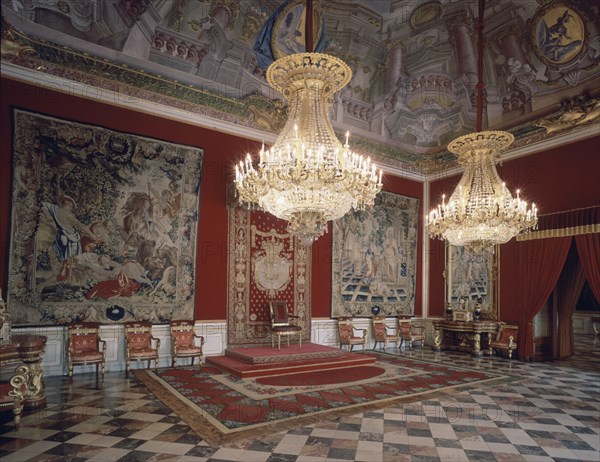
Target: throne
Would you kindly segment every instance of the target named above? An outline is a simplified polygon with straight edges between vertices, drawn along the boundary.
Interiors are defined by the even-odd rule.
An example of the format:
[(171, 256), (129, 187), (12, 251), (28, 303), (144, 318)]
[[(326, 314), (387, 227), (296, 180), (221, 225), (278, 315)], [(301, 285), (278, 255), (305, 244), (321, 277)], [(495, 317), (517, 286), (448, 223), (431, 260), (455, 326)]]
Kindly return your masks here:
[(281, 336), (285, 336), (289, 347), (289, 337), (298, 333), (299, 339), (299, 347), (301, 347), (302, 337), (302, 327), (297, 325), (296, 321), (299, 317), (288, 312), (286, 301), (271, 301), (269, 305), (271, 328), (272, 347), (274, 348), (274, 337), (277, 336), (278, 344), (278, 349), (280, 349)]

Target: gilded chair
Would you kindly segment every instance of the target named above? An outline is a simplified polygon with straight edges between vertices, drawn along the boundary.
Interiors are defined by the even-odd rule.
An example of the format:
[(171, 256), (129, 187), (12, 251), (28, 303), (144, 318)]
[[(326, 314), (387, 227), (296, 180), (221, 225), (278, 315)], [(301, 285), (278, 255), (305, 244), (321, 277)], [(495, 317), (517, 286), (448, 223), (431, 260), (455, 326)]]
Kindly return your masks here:
[(419, 342), (422, 348), (425, 340), (425, 335), (424, 328), (421, 322), (416, 320), (410, 319), (398, 319), (398, 329), (400, 337), (400, 347), (405, 340), (408, 344), (409, 348), (412, 349), (414, 342)]
[(299, 317), (289, 312), (285, 301), (273, 301), (269, 303), (269, 308), (271, 328), (272, 347), (274, 348), (274, 338), (277, 337), (278, 343), (278, 349), (280, 349), (281, 336), (286, 336), (288, 345), (289, 347), (289, 337), (298, 333), (299, 341), (299, 347), (301, 347), (302, 339), (302, 327), (296, 324)]
[(355, 345), (362, 345), (363, 351), (364, 351), (367, 340), (367, 329), (358, 329), (353, 326), (353, 317), (338, 317), (338, 329), (340, 340), (340, 349), (344, 345), (348, 345), (351, 352)]
[(67, 324), (68, 342), (67, 353), (68, 375), (71, 379), (73, 375), (73, 368), (77, 365), (96, 364), (96, 375), (98, 375), (99, 367), (103, 376), (105, 371), (106, 351), (106, 342), (100, 338), (100, 324), (96, 322), (79, 322)]
[(25, 398), (28, 396), (29, 390), (28, 384), (31, 378), (31, 373), (27, 364), (16, 367), (15, 371), (8, 382), (0, 384), (0, 411), (12, 411), (14, 418), (15, 428), (18, 429), (20, 425), (22, 410), (23, 412)]
[(376, 348), (377, 343), (383, 343), (383, 349), (385, 350), (387, 346), (387, 343), (395, 343), (399, 349), (401, 344), (400, 337), (400, 333), (397, 325), (391, 325), (387, 324), (385, 315), (375, 315), (372, 319), (375, 338), (375, 343), (372, 349)]
[[(170, 320), (170, 331), (172, 350), (172, 367), (177, 368), (177, 358), (191, 358), (191, 364), (193, 367), (195, 358), (198, 357), (200, 368), (202, 367), (202, 359), (203, 353), (204, 337), (196, 334), (194, 330), (195, 323), (191, 320)], [(200, 339), (200, 346), (196, 345), (195, 339)]]
[[(155, 371), (157, 371), (158, 363), (159, 359), (160, 339), (153, 337), (152, 332), (152, 323), (145, 321), (134, 321), (124, 323), (126, 346), (126, 376), (128, 375), (130, 364), (132, 359), (139, 360), (148, 360), (148, 368), (150, 368), (151, 361), (154, 360), (155, 366)], [(156, 342), (155, 347), (153, 347), (153, 342)]]
[(498, 330), (496, 334), (496, 338), (490, 341), (488, 353), (491, 356), (495, 350), (506, 351), (510, 360), (512, 357), (512, 352), (517, 349), (518, 325), (508, 324), (504, 322), (498, 322)]

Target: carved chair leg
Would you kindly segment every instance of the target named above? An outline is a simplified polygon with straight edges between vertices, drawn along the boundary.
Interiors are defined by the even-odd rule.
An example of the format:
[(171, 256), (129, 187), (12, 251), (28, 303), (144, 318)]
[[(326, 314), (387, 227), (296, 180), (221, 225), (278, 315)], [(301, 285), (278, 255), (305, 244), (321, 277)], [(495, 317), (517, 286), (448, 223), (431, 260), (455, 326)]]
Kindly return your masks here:
[(300, 332), (299, 337), (299, 348), (301, 348), (302, 344), (302, 332)]
[(105, 373), (105, 364), (103, 361), (101, 364), (101, 373), (103, 377)]
[(155, 369), (155, 373), (157, 373), (159, 357), (158, 358), (158, 353), (154, 359), (155, 365), (154, 371)]

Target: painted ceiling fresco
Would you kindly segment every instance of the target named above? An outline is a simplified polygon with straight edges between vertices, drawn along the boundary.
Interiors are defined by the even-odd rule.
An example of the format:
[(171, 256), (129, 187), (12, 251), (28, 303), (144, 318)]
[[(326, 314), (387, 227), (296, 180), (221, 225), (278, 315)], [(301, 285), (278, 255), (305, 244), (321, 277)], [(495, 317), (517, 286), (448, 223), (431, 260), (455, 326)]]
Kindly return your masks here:
[[(277, 10), (284, 12), (272, 21), (278, 34), (266, 37), (274, 54), (293, 50), (303, 36), (300, 27), (304, 1), (239, 0), (2, 0), (2, 61), (8, 63), (131, 95), (231, 123), (276, 134), (285, 119), (285, 105), (265, 81), (265, 70), (254, 49), (263, 26)], [(446, 144), (457, 136), (474, 130), (476, 121), (475, 86), (477, 82), (476, 1), (451, 0), (431, 1), (403, 0), (322, 0), (316, 4), (324, 52), (341, 57), (354, 71), (350, 84), (335, 96), (331, 121), (336, 131), (352, 130), (353, 147), (391, 164), (426, 174), (453, 163), (454, 157), (446, 151)], [(600, 35), (600, 3), (596, 1), (487, 0), (485, 15), (484, 78), (485, 82), (484, 127), (508, 129), (516, 136), (518, 146), (553, 136), (558, 136), (594, 121), (600, 114)]]

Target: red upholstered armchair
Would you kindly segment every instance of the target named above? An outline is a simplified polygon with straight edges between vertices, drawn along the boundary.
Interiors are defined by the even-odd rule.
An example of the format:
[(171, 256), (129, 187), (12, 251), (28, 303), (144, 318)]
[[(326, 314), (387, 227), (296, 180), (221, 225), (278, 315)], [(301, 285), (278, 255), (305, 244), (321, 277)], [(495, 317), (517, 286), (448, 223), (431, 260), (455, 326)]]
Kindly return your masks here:
[(491, 356), (494, 350), (506, 351), (510, 360), (512, 357), (512, 352), (517, 349), (518, 327), (517, 325), (509, 324), (502, 322), (498, 322), (498, 329), (495, 340), (490, 341), (488, 353)]
[(0, 410), (12, 410), (14, 416), (15, 428), (19, 428), (22, 413), (24, 406), (24, 401), (29, 392), (28, 384), (29, 382), (31, 373), (29, 367), (25, 365), (21, 365), (16, 368), (14, 373), (10, 378), (9, 382), (0, 384)]
[(377, 344), (378, 343), (382, 342), (384, 351), (388, 343), (396, 343), (399, 349), (401, 344), (400, 338), (400, 334), (399, 329), (395, 326), (391, 326), (386, 323), (386, 315), (375, 315), (372, 319), (375, 337), (375, 343), (373, 348), (374, 350)]
[[(155, 371), (157, 370), (159, 358), (160, 339), (153, 337), (152, 332), (152, 323), (145, 321), (135, 321), (124, 323), (126, 344), (126, 375), (128, 375), (131, 359), (140, 360), (148, 359), (148, 369), (153, 359), (155, 363)], [(153, 342), (156, 342), (156, 347), (153, 347)]]
[(302, 339), (302, 327), (297, 325), (296, 321), (299, 317), (289, 312), (285, 301), (274, 301), (269, 302), (269, 306), (271, 329), (272, 346), (274, 349), (274, 337), (277, 336), (278, 344), (278, 349), (280, 349), (280, 341), (282, 336), (286, 336), (288, 345), (289, 347), (289, 337), (292, 335), (298, 334), (299, 338), (299, 347), (301, 347)]
[[(172, 350), (172, 367), (177, 368), (177, 358), (191, 358), (191, 364), (193, 367), (195, 358), (198, 356), (200, 368), (202, 364), (204, 337), (199, 335), (195, 334), (194, 327), (195, 323), (191, 320), (170, 320), (170, 330)], [(195, 339), (200, 339), (200, 346), (196, 345)]]
[(96, 375), (98, 375), (98, 370), (100, 365), (102, 375), (104, 375), (105, 369), (106, 347), (106, 342), (100, 338), (100, 324), (96, 322), (80, 322), (78, 323), (72, 323), (67, 326), (68, 338), (67, 360), (68, 366), (68, 376), (72, 378), (73, 372), (74, 365), (96, 364)]
[(398, 328), (400, 335), (401, 341), (401, 345), (405, 340), (408, 344), (409, 348), (413, 349), (412, 348), (414, 342), (419, 342), (422, 348), (425, 339), (425, 335), (424, 328), (421, 322), (416, 320), (408, 319), (398, 319)]
[[(367, 329), (358, 329), (353, 326), (353, 317), (338, 317), (338, 329), (340, 340), (340, 349), (344, 345), (348, 345), (351, 352), (355, 345), (362, 345), (364, 351), (367, 338)], [(361, 335), (355, 335), (355, 333), (361, 333)]]

